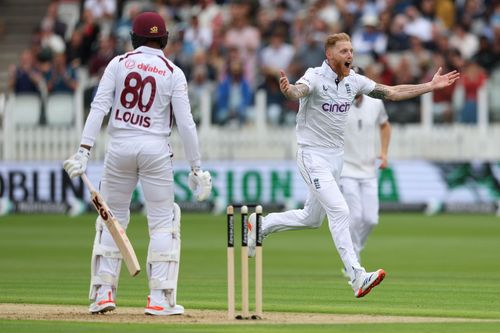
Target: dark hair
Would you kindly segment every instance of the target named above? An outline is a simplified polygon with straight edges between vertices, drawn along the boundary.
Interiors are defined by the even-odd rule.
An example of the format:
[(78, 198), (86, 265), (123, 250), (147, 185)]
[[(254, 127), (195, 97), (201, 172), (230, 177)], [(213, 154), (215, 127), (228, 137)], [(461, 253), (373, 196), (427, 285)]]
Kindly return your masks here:
[(164, 49), (168, 42), (168, 31), (165, 37), (157, 37), (153, 38), (138, 36), (132, 32), (130, 33), (131, 37), (131, 40), (133, 48), (135, 49), (146, 44), (148, 42), (157, 42), (161, 49)]

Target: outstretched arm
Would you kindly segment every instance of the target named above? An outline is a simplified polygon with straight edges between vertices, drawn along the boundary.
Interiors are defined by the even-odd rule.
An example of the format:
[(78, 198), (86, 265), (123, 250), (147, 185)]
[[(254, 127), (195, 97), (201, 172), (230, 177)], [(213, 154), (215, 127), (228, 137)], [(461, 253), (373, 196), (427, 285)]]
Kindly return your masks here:
[(280, 71), (280, 81), (279, 79), (281, 93), (282, 92), (288, 99), (296, 100), (305, 96), (309, 93), (309, 89), (307, 85), (299, 83), (300, 84), (294, 85), (290, 84), (288, 80), (288, 79), (283, 71)]
[(441, 75), (442, 68), (440, 67), (433, 77), (432, 81), (426, 83), (420, 84), (399, 85), (393, 86), (389, 86), (381, 84), (376, 84), (372, 92), (369, 93), (368, 96), (379, 99), (396, 101), (408, 99), (421, 95), (428, 92), (446, 87), (452, 84), (460, 78), (460, 75), (456, 70), (443, 75)]

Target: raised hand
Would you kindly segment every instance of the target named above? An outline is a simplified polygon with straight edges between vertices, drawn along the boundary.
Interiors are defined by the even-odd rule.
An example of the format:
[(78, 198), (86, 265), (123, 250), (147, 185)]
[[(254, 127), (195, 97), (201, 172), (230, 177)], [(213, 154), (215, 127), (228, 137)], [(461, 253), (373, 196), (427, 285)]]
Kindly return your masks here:
[(440, 89), (448, 86), (453, 84), (455, 82), (460, 78), (460, 73), (455, 70), (441, 76), (442, 68), (443, 67), (439, 67), (438, 71), (434, 74), (432, 81), (431, 81), (433, 89)]
[(280, 77), (279, 81), (280, 89), (285, 96), (286, 96), (290, 95), (288, 93), (290, 88), (290, 84), (288, 79), (285, 74), (284, 71), (280, 71)]

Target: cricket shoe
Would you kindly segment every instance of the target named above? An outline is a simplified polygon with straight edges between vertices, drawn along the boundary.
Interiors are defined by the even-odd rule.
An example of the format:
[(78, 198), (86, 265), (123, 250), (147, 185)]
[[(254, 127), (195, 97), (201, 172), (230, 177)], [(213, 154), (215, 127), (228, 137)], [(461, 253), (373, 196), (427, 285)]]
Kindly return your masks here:
[(158, 303), (150, 301), (152, 297), (148, 296), (147, 305), (145, 309), (145, 314), (148, 315), (166, 316), (171, 315), (180, 315), (184, 313), (184, 307), (181, 305), (176, 305), (172, 307), (166, 300)]
[(89, 312), (92, 314), (97, 314), (112, 311), (117, 307), (113, 298), (113, 294), (111, 290), (106, 291), (108, 292), (104, 291), (105, 292), (101, 293), (98, 292), (94, 303), (92, 303), (89, 307)]
[(373, 288), (382, 282), (385, 277), (386, 273), (382, 268), (374, 272), (363, 272), (357, 275), (356, 279), (352, 281), (352, 286), (354, 291), (355, 297), (359, 298), (364, 296), (368, 294)]
[(251, 258), (255, 257), (256, 251), (256, 213), (253, 213), (249, 216), (247, 225), (248, 227), (247, 235), (248, 253), (248, 257), (252, 257)]

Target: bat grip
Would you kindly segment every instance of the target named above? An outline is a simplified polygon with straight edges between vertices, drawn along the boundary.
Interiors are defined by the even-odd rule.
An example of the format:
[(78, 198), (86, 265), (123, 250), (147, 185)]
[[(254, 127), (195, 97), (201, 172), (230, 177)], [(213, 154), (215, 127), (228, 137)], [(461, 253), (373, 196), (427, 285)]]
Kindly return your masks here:
[(81, 178), (91, 193), (96, 191), (92, 184), (85, 173), (84, 172), (81, 176)]

